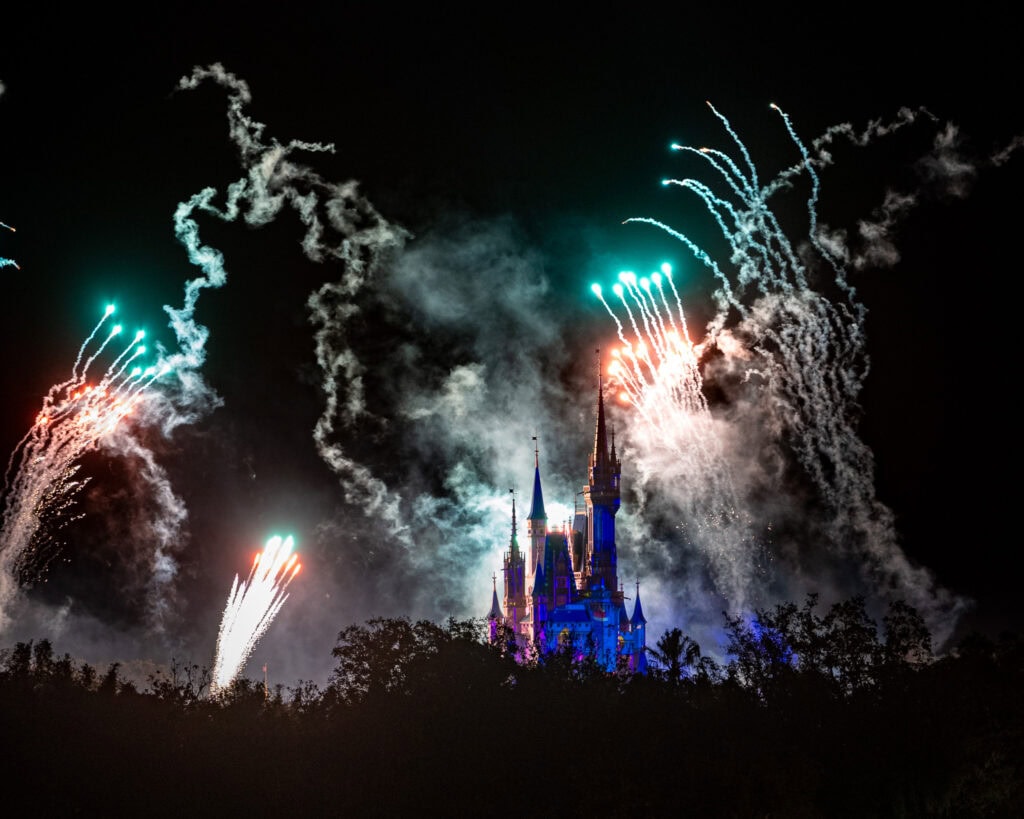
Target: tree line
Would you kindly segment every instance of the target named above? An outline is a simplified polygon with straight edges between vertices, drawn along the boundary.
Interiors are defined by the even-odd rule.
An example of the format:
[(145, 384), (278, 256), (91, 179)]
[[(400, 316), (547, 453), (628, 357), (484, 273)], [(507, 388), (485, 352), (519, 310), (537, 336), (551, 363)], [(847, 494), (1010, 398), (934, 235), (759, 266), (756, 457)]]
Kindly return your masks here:
[(101, 671), (56, 652), (48, 639), (20, 643), (0, 652), (0, 731), (5, 747), (5, 791), (43, 815), (170, 815), (284, 811), (310, 815), (387, 816), (423, 815), (478, 816), (510, 811), (566, 816), (951, 816), (1024, 816), (1024, 724), (1021, 700), (1024, 642), (1016, 633), (993, 639), (975, 634), (937, 657), (922, 618), (911, 606), (896, 601), (877, 624), (857, 597), (822, 610), (816, 595), (798, 603), (784, 603), (743, 616), (723, 615), (727, 659), (716, 661), (679, 628), (668, 629), (648, 651), (648, 673), (608, 672), (598, 657), (571, 648), (537, 656), (502, 631), (492, 640), (485, 619), (434, 621), (379, 617), (341, 629), (332, 652), (336, 664), (325, 686), (302, 680), (268, 689), (259, 681), (243, 678), (211, 697), (209, 669), (176, 661), (140, 686), (124, 679), (116, 663)]

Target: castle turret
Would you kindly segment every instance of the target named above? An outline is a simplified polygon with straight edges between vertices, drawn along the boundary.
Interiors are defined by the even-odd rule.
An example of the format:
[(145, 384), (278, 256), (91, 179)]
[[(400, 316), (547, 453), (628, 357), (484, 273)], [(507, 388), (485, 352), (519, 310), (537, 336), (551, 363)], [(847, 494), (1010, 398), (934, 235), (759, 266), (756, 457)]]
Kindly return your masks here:
[(490, 637), (493, 642), (496, 639), (499, 625), (503, 622), (503, 614), (500, 606), (496, 589), (496, 576), (492, 576), (492, 604), (487, 616), (489, 627)]
[(620, 506), (620, 483), (621, 465), (615, 453), (614, 437), (609, 451), (603, 396), (603, 384), (599, 378), (596, 425), (593, 451), (589, 460), (588, 483), (583, 489), (588, 515), (588, 589), (602, 583), (605, 588), (617, 590), (618, 586), (614, 518)]
[(566, 532), (549, 532), (545, 540), (543, 567), (540, 571), (543, 582), (538, 578), (537, 589), (543, 592), (550, 607), (562, 606), (574, 601), (578, 597)]
[(509, 549), (504, 558), (504, 605), (507, 624), (516, 635), (520, 632), (520, 623), (526, 617), (528, 610), (526, 591), (525, 557), (519, 548), (517, 537), (517, 530), (515, 498), (513, 493), (511, 535)]
[(527, 534), (530, 544), (526, 564), (529, 570), (527, 581), (528, 588), (536, 584), (535, 570), (538, 564), (544, 560), (544, 547), (547, 530), (547, 516), (545, 511), (539, 471), (539, 450), (535, 444), (535, 472), (530, 511), (527, 520)]
[(541, 648), (544, 646), (546, 638), (546, 628), (548, 617), (548, 596), (546, 590), (546, 585), (545, 571), (543, 563), (538, 563), (535, 573), (535, 580), (532, 595), (532, 620), (531, 624), (532, 632), (532, 638), (536, 645)]
[(630, 669), (635, 672), (643, 674), (647, 673), (646, 646), (646, 620), (644, 616), (639, 593), (639, 580), (636, 584), (636, 599), (633, 614), (630, 620), (630, 630), (632, 638), (632, 652), (630, 662)]

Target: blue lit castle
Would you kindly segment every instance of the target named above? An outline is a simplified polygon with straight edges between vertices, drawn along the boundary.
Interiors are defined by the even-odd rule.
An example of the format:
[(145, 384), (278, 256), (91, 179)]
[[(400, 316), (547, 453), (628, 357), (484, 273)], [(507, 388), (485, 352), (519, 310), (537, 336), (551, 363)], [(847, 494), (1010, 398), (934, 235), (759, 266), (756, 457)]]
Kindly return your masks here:
[(528, 552), (521, 551), (517, 539), (515, 501), (513, 496), (511, 542), (504, 558), (504, 606), (500, 605), (495, 581), (489, 619), (493, 636), (501, 623), (514, 635), (521, 654), (531, 646), (540, 656), (571, 645), (575, 657), (582, 657), (589, 652), (610, 671), (623, 668), (645, 673), (645, 620), (639, 597), (639, 583), (632, 616), (627, 615), (624, 593), (618, 582), (615, 531), (615, 517), (620, 505), (620, 482), (621, 464), (616, 455), (613, 432), (609, 446), (602, 392), (599, 386), (594, 449), (589, 459), (588, 482), (583, 488), (584, 509), (575, 508), (573, 520), (558, 530), (548, 528), (539, 469), (539, 452), (535, 449), (535, 473), (530, 510), (527, 520)]

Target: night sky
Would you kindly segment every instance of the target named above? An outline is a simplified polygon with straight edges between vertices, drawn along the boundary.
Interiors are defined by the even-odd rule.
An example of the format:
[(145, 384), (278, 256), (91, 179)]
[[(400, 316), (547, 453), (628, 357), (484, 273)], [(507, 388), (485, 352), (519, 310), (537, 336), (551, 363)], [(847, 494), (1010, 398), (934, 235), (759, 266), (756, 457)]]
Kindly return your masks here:
[[(326, 680), (338, 630), (377, 615), (441, 618), (484, 615), (510, 534), (510, 487), (516, 490), (522, 545), (537, 436), (549, 518), (565, 515), (584, 481), (597, 395), (595, 350), (617, 347), (614, 322), (590, 288), (597, 281), (607, 292), (621, 269), (647, 274), (670, 261), (695, 343), (715, 311), (715, 277), (681, 241), (633, 216), (656, 219), (687, 235), (728, 271), (731, 251), (699, 197), (662, 179), (693, 177), (727, 195), (722, 179), (694, 153), (670, 151), (671, 142), (742, 156), (712, 104), (747, 148), (763, 184), (802, 159), (773, 103), (777, 103), (805, 146), (842, 122), (871, 139), (830, 143), (815, 207), (817, 221), (850, 250), (849, 280), (862, 307), (867, 375), (851, 409), (851, 428), (872, 458), (861, 476), (893, 521), (880, 546), (829, 540), (829, 506), (771, 430), (770, 398), (746, 392), (729, 359), (703, 373), (742, 509), (759, 544), (708, 560), (699, 526), (684, 517), (697, 497), (678, 458), (655, 447), (627, 406), (610, 406), (624, 465), (618, 573), (630, 598), (638, 577), (651, 637), (679, 625), (712, 654), (730, 588), (744, 588), (748, 607), (820, 595), (935, 603), (931, 626), (944, 638), (1020, 625), (1011, 542), (1016, 451), (1009, 433), (1011, 286), (1017, 265), (1024, 120), (1010, 28), (995, 21), (894, 22), (879, 14), (832, 9), (795, 19), (631, 8), (598, 17), (511, 9), (464, 16), (438, 11), (343, 9), (324, 17), (289, 7), (264, 18), (177, 14), (136, 23), (24, 14), (0, 53), (1, 184), (0, 257), (18, 262), (4, 267), (2, 450), (12, 453), (109, 302), (118, 319), (172, 356), (182, 351), (164, 306), (178, 311), (202, 269), (190, 260), (179, 213), (192, 220), (199, 244), (221, 252), (223, 278), (198, 290), (190, 325), (209, 332), (191, 369), (159, 380), (151, 412), (79, 462), (87, 482), (52, 533), (49, 565), (7, 601), (2, 644), (42, 637), (93, 663), (119, 660), (140, 671), (178, 659), (209, 665), (230, 583), (272, 534), (294, 535), (304, 568), (249, 664), (283, 683)], [(254, 193), (233, 219), (218, 218), (195, 204), (202, 190), (223, 210), (230, 187), (276, 145), (284, 148), (259, 220)], [(770, 201), (794, 246), (807, 242), (807, 174)], [(251, 95), (237, 110), (248, 122), (249, 155), (229, 131), (228, 106), (244, 83)], [(326, 222), (330, 198), (345, 204), (344, 231)], [(312, 238), (299, 212), (317, 213), (325, 232)], [(887, 572), (892, 563), (913, 567), (906, 589)], [(887, 226), (885, 235), (857, 233), (865, 223)]]

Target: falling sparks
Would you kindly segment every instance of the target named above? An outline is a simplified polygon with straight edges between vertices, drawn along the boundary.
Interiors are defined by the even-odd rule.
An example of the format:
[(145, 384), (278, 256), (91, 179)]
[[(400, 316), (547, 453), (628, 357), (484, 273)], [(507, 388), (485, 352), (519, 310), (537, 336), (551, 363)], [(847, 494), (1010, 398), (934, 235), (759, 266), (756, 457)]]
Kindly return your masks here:
[(72, 504), (85, 481), (76, 479), (80, 456), (96, 448), (146, 397), (149, 386), (167, 371), (164, 367), (141, 367), (133, 363), (147, 351), (140, 343), (145, 334), (140, 330), (97, 380), (90, 382), (90, 371), (95, 362), (122, 333), (122, 325), (114, 325), (97, 346), (96, 340), (115, 309), (111, 304), (81, 346), (68, 379), (51, 387), (33, 425), (12, 452), (5, 475), (3, 519), (0, 528), (0, 568), (4, 585), (0, 590), (0, 605), (6, 603), (10, 593), (10, 573), (26, 577), (32, 574), (36, 551), (43, 545), (37, 536), (43, 523), (52, 526)]
[[(671, 267), (666, 263), (661, 270), (639, 280), (633, 272), (622, 272), (613, 289), (627, 315), (636, 340), (630, 341), (621, 322), (604, 297), (599, 284), (592, 288), (616, 323), (618, 335), (624, 346), (612, 351), (613, 361), (608, 369), (613, 381), (622, 386), (624, 399), (635, 408), (651, 432), (681, 457), (696, 456), (700, 461), (698, 474), (721, 474), (725, 472), (704, 393), (696, 350), (689, 338), (685, 317), (671, 275)], [(663, 287), (667, 280), (677, 309), (670, 306)]]
[[(665, 456), (661, 466), (650, 466), (650, 471), (664, 476), (669, 468), (687, 487), (683, 513), (709, 563), (715, 584), (723, 596), (739, 607), (745, 605), (752, 574), (762, 569), (763, 556), (753, 547), (753, 539), (740, 515), (740, 506), (703, 389), (698, 352), (690, 339), (680, 297), (672, 279), (672, 268), (667, 263), (648, 277), (639, 278), (632, 272), (623, 272), (612, 289), (626, 317), (633, 338), (596, 283), (591, 289), (614, 320), (622, 347), (611, 351), (613, 359), (608, 369), (613, 384), (621, 389), (621, 398), (634, 408), (639, 418), (631, 427), (631, 440), (647, 453), (657, 452)], [(751, 552), (747, 561), (736, 561), (737, 549)]]
[[(877, 126), (858, 140), (849, 128), (830, 131), (809, 150), (800, 139), (787, 113), (772, 105), (799, 154), (799, 162), (762, 184), (754, 160), (726, 118), (708, 103), (739, 152), (738, 162), (721, 150), (673, 145), (673, 150), (694, 155), (714, 170), (719, 190), (695, 178), (665, 179), (663, 185), (681, 187), (700, 198), (729, 246), (729, 265), (721, 265), (685, 234), (659, 220), (639, 216), (625, 221), (652, 224), (682, 242), (716, 278), (715, 307), (699, 349), (691, 343), (670, 268), (642, 280), (624, 273), (613, 289), (628, 320), (626, 327), (595, 284), (594, 291), (614, 319), (623, 347), (611, 372), (642, 421), (635, 439), (643, 478), (652, 481), (683, 481), (680, 504), (685, 526), (701, 530), (700, 515), (710, 501), (712, 514), (731, 522), (751, 518), (755, 494), (763, 499), (779, 494), (784, 462), (793, 459), (825, 505), (828, 537), (821, 545), (840, 556), (853, 556), (873, 590), (907, 596), (939, 633), (948, 629), (948, 616), (959, 604), (923, 570), (911, 566), (897, 543), (892, 512), (875, 497), (873, 453), (856, 432), (860, 393), (869, 369), (864, 328), (866, 312), (846, 274), (847, 250), (819, 224), (820, 170), (832, 162), (828, 143), (840, 130), (860, 145), (913, 119), (905, 114), (889, 128)], [(714, 527), (702, 534), (721, 589), (736, 602), (750, 586), (751, 540), (742, 536), (745, 526)], [(793, 190), (801, 176), (810, 183), (805, 202), (805, 238), (794, 244), (769, 202), (779, 192)], [(717, 420), (708, 409), (703, 382), (710, 371), (731, 383), (730, 405)], [(726, 462), (745, 464), (743, 494), (734, 493)], [(738, 456), (724, 459), (715, 430), (727, 430)], [(697, 350), (716, 353), (704, 366)], [(764, 473), (753, 470), (757, 457), (766, 466)], [(723, 572), (734, 582), (721, 583)]]
[(223, 614), (218, 636), (211, 685), (211, 694), (215, 696), (227, 689), (242, 671), (256, 644), (276, 617), (288, 596), (286, 590), (301, 568), (297, 554), (292, 553), (294, 542), (291, 536), (284, 539), (275, 535), (268, 540), (263, 551), (256, 555), (247, 580), (242, 584), (236, 574)]
[[(721, 285), (716, 295), (720, 309), (707, 328), (713, 342), (724, 329), (730, 309), (742, 318), (735, 332), (759, 362), (747, 374), (760, 378), (780, 410), (777, 417), (786, 426), (788, 443), (823, 496), (840, 512), (874, 504), (872, 454), (860, 440), (851, 422), (867, 370), (864, 329), (865, 308), (859, 303), (839, 260), (826, 248), (819, 233), (817, 209), (821, 184), (814, 164), (786, 114), (773, 104), (802, 158), (800, 166), (810, 179), (811, 191), (807, 203), (809, 243), (833, 273), (841, 295), (836, 301), (808, 286), (808, 268), (767, 203), (771, 195), (785, 186), (778, 179), (761, 188), (753, 160), (725, 117), (711, 107), (740, 151), (747, 172), (721, 151), (674, 145), (676, 151), (691, 151), (709, 163), (731, 190), (731, 198), (719, 197), (707, 184), (691, 178), (665, 180), (664, 184), (681, 186), (701, 198), (731, 247), (735, 275), (731, 277), (685, 235), (651, 218), (629, 220), (655, 224), (693, 248), (698, 259), (710, 267)], [(791, 168), (782, 175), (788, 180), (795, 172)]]
[[(624, 387), (626, 399), (654, 424), (674, 415), (674, 410), (682, 408), (691, 413), (707, 413), (707, 404), (702, 391), (696, 353), (688, 335), (685, 317), (671, 275), (671, 267), (666, 262), (661, 270), (639, 280), (633, 272), (622, 272), (612, 290), (622, 303), (636, 338), (636, 343), (628, 341), (622, 323), (604, 298), (602, 288), (596, 284), (591, 288), (616, 322), (618, 335), (624, 346), (612, 353), (614, 357), (609, 373)], [(663, 281), (667, 280), (678, 309), (674, 312), (666, 298)], [(642, 331), (630, 304), (631, 300), (640, 316)], [(669, 406), (658, 406), (660, 398), (666, 400)], [(667, 391), (663, 396), (655, 395), (660, 388)]]

